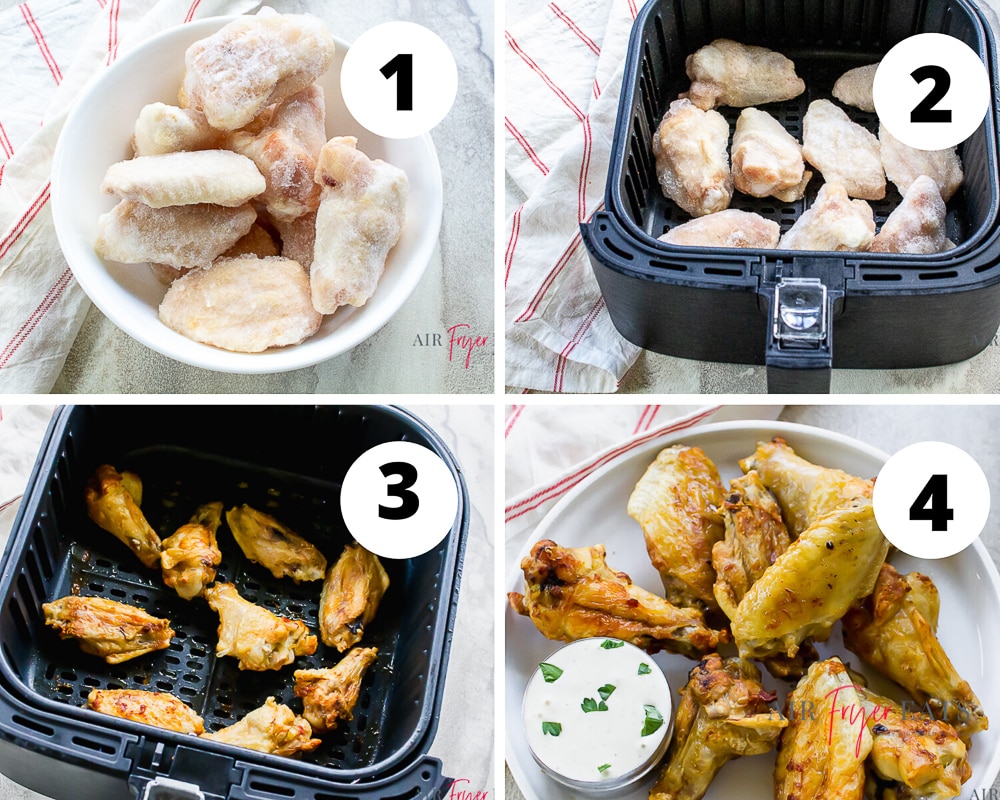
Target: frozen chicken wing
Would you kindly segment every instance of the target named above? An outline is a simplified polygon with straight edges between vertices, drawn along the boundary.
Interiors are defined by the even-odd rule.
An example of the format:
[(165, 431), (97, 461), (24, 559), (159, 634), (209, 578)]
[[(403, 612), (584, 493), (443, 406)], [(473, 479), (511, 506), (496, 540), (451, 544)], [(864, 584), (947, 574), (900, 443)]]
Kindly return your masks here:
[(317, 733), (334, 730), (341, 720), (352, 720), (353, 710), (359, 698), (361, 685), (364, 674), (377, 657), (378, 648), (352, 648), (333, 668), (294, 671), (295, 695), (303, 700), (303, 716)]
[(852, 121), (844, 111), (828, 100), (822, 99), (811, 102), (803, 121), (803, 153), (805, 160), (821, 172), (827, 184), (840, 184), (851, 197), (872, 200), (884, 199), (886, 187), (879, 139), (864, 127)]
[(932, 178), (938, 187), (942, 200), (947, 203), (963, 183), (964, 177), (961, 160), (955, 148), (928, 151), (915, 149), (897, 140), (882, 124), (879, 131), (881, 159), (887, 178), (898, 187), (900, 194), (905, 195), (912, 183), (922, 175)]
[(525, 593), (508, 592), (508, 600), (513, 610), (529, 618), (547, 639), (567, 641), (596, 636), (605, 636), (627, 641), (651, 652), (666, 650), (697, 658), (717, 648), (725, 635), (706, 627), (702, 611), (694, 608), (678, 608), (659, 596), (634, 585), (627, 574), (611, 570), (606, 563), (606, 554), (603, 544), (587, 548), (564, 548), (549, 540), (540, 540), (521, 562), (525, 583)]
[(743, 44), (727, 39), (717, 39), (689, 56), (686, 61), (686, 72), (692, 82), (687, 97), (699, 107), (706, 110), (719, 106), (745, 107), (792, 99), (805, 91), (805, 82), (796, 75), (794, 62), (779, 53), (764, 47)]
[(142, 108), (135, 123), (132, 143), (135, 156), (145, 156), (184, 151), (215, 149), (222, 146), (223, 135), (210, 125), (202, 112), (191, 109), (184, 109), (157, 101)]
[(307, 14), (278, 14), (268, 8), (253, 16), (241, 16), (212, 35), (191, 45), (185, 53), (185, 76), (179, 95), (179, 106), (203, 111), (213, 128), (232, 131), (251, 123), (265, 107), (281, 101), (310, 85), (330, 67), (336, 44), (322, 20)]
[(729, 125), (718, 111), (701, 109), (689, 100), (681, 99), (671, 103), (653, 136), (652, 148), (655, 159), (657, 179), (664, 194), (692, 216), (699, 217), (727, 209), (732, 198), (733, 188), (728, 151)]
[(317, 637), (309, 634), (308, 628), (302, 621), (276, 616), (266, 609), (243, 599), (234, 585), (226, 583), (216, 583), (205, 590), (204, 595), (210, 607), (219, 614), (220, 620), (216, 657), (232, 656), (238, 659), (240, 669), (257, 671), (276, 670), (293, 662), (296, 656), (312, 655), (317, 649)]
[(163, 541), (161, 564), (164, 583), (175, 590), (181, 598), (188, 600), (202, 595), (205, 588), (215, 581), (216, 568), (221, 562), (222, 556), (217, 544), (216, 533), (220, 524), (223, 506), (222, 502), (213, 502), (199, 506), (188, 523), (182, 526), (172, 535)]
[(57, 630), (61, 639), (78, 639), (81, 650), (86, 653), (101, 657), (109, 664), (118, 664), (168, 647), (174, 635), (169, 620), (155, 617), (137, 607), (100, 597), (86, 597), (70, 595), (42, 605), (46, 625)]
[(355, 542), (345, 547), (337, 562), (328, 569), (321, 593), (319, 615), (320, 634), (324, 643), (329, 647), (334, 647), (340, 652), (344, 652), (362, 639), (366, 627), (373, 621), (379, 605), (389, 586), (389, 577), (377, 556)]
[(204, 732), (203, 718), (180, 699), (168, 693), (129, 689), (112, 690), (95, 688), (88, 694), (87, 707), (101, 713), (150, 725), (185, 734), (200, 734)]
[(696, 218), (673, 228), (658, 239), (674, 245), (691, 246), (749, 248), (759, 248), (770, 249), (776, 246), (780, 237), (780, 226), (776, 222), (767, 219), (755, 213), (733, 209), (727, 209), (705, 216)]
[(856, 107), (867, 112), (876, 112), (873, 97), (873, 81), (879, 64), (877, 63), (851, 69), (842, 74), (835, 83), (832, 91), (833, 97), (845, 104)]
[(852, 200), (842, 185), (827, 182), (820, 189), (815, 201), (795, 222), (779, 241), (778, 249), (837, 251), (866, 251), (870, 248), (875, 236), (874, 212), (864, 200)]
[(307, 270), (311, 270), (313, 261), (316, 237), (316, 211), (291, 221), (276, 219), (274, 223), (281, 240), (281, 256), (295, 260)]
[(791, 202), (802, 198), (812, 173), (804, 168), (801, 145), (787, 132), (782, 124), (767, 112), (754, 108), (745, 108), (737, 120), (731, 148), (733, 180), (736, 190), (755, 197), (773, 196), (784, 202)]
[(113, 466), (105, 464), (99, 466), (91, 476), (83, 493), (89, 517), (104, 530), (110, 532), (130, 549), (146, 567), (154, 567), (159, 563), (162, 545), (159, 537), (149, 524), (139, 506), (141, 499), (141, 481), (138, 475), (128, 472), (119, 473)]
[(311, 278), (313, 304), (320, 313), (331, 314), (341, 305), (362, 306), (371, 298), (384, 271), (388, 253), (397, 243), (404, 228), (409, 185), (404, 171), (381, 160), (373, 160), (357, 149), (355, 137), (334, 137), (322, 147), (314, 179), (323, 188), (316, 218), (316, 232)]
[(312, 728), (305, 719), (296, 715), (292, 709), (276, 702), (275, 697), (268, 697), (264, 705), (251, 712), (234, 724), (214, 732), (200, 734), (203, 738), (265, 753), (288, 757), (315, 750), (322, 742), (319, 738), (312, 738)]
[(237, 543), (248, 558), (269, 570), (275, 578), (289, 577), (296, 582), (322, 580), (327, 566), (326, 558), (315, 546), (272, 516), (244, 504), (226, 511), (227, 523)]
[(877, 252), (920, 254), (932, 254), (946, 251), (956, 246), (947, 238), (946, 225), (947, 209), (935, 181), (927, 176), (919, 176), (907, 189), (902, 201), (889, 215), (873, 242), (870, 250)]

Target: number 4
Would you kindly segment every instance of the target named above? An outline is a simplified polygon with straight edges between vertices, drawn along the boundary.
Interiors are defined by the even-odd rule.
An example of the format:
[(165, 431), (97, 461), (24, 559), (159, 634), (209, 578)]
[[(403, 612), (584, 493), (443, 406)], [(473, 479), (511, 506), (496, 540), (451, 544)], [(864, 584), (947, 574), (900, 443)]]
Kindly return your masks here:
[(949, 521), (954, 519), (954, 510), (948, 507), (947, 492), (947, 474), (933, 474), (918, 495), (909, 509), (909, 516), (911, 521), (931, 521), (931, 531), (947, 531)]

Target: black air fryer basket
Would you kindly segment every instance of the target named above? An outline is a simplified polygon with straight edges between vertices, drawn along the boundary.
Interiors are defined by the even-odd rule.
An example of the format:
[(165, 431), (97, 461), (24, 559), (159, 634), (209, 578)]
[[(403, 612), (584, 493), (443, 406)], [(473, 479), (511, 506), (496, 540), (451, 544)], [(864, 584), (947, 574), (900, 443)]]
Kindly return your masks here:
[[(650, 0), (639, 14), (632, 31), (609, 170), (605, 209), (581, 228), (611, 319), (623, 337), (640, 346), (663, 354), (705, 360), (767, 365), (771, 391), (828, 391), (830, 367), (889, 369), (947, 364), (974, 356), (989, 343), (1000, 323), (1000, 242), (997, 142), (998, 78), (994, 37), (981, 12), (968, 0)], [(807, 91), (791, 101), (763, 105), (801, 142), (803, 117), (811, 100), (829, 98), (836, 78), (847, 69), (876, 62), (898, 41), (925, 31), (955, 36), (975, 50), (986, 64), (991, 80), (991, 108), (979, 129), (959, 147), (966, 180), (948, 204), (948, 235), (959, 247), (946, 253), (922, 256), (891, 254), (681, 247), (657, 241), (659, 235), (690, 218), (661, 193), (650, 142), (669, 103), (691, 85), (685, 73), (685, 57), (718, 37), (769, 47), (793, 59)], [(824, 179), (816, 170), (804, 198), (791, 204), (734, 193), (731, 207), (756, 212), (779, 223), (783, 233), (813, 201)], [(902, 198), (890, 181), (885, 200), (871, 202), (878, 227)], [(877, 134), (877, 117), (835, 101), (855, 120)], [(740, 109), (718, 108), (733, 128)]]
[[(468, 496), (457, 463), (438, 436), (406, 411), (389, 407), (76, 406), (58, 409), (43, 444), (0, 566), (0, 772), (38, 792), (68, 800), (107, 800), (118, 798), (287, 800), (293, 798), (329, 800), (438, 798), (452, 781), (441, 774), (441, 763), (427, 754), (436, 729), (455, 617), (468, 520)], [(136, 472), (143, 480), (142, 510), (162, 538), (186, 522), (197, 505), (220, 499), (228, 509), (243, 502), (270, 513), (317, 545), (332, 564), (351, 540), (339, 512), (340, 481), (356, 457), (379, 443), (402, 440), (423, 444), (443, 457), (459, 487), (459, 509), (450, 533), (435, 549), (413, 560), (383, 560), (391, 584), (360, 644), (378, 646), (379, 655), (364, 677), (353, 719), (320, 736), (323, 745), (300, 759), (272, 756), (104, 715), (83, 708), (92, 688), (136, 688), (173, 693), (204, 716), (206, 731), (228, 726), (273, 696), (301, 714), (301, 702), (293, 696), (293, 670), (333, 665), (341, 656), (320, 642), (317, 652), (277, 671), (241, 672), (234, 657), (215, 658), (218, 618), (203, 599), (184, 601), (163, 584), (159, 568), (147, 570), (127, 548), (88, 519), (82, 492), (93, 469), (104, 462)], [(41, 604), (70, 593), (118, 600), (170, 619), (176, 634), (169, 648), (112, 667), (44, 625)], [(224, 557), (216, 580), (234, 582), (244, 597), (280, 615), (304, 620), (315, 634), (321, 581), (296, 585), (245, 559), (224, 521), (217, 536)]]

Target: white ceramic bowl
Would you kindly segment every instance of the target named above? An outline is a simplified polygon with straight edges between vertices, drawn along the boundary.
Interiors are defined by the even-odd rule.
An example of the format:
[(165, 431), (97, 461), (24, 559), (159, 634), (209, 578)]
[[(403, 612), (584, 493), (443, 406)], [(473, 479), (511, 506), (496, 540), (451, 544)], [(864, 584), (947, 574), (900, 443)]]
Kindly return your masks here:
[(156, 101), (174, 104), (183, 75), (185, 49), (195, 41), (209, 36), (235, 17), (229, 16), (190, 22), (156, 35), (125, 54), (84, 88), (67, 118), (54, 155), (51, 186), (53, 216), (59, 243), (77, 281), (100, 310), (124, 331), (152, 349), (184, 363), (221, 372), (244, 373), (273, 373), (311, 366), (345, 352), (378, 331), (406, 301), (423, 274), (436, 245), (441, 222), (442, 186), (437, 154), (429, 135), (399, 140), (383, 139), (362, 128), (345, 108), (340, 91), (340, 68), (349, 45), (338, 39), (336, 55), (329, 71), (318, 80), (325, 93), (328, 135), (355, 135), (360, 149), (373, 158), (380, 158), (407, 171), (410, 187), (406, 225), (400, 241), (390, 253), (383, 276), (373, 297), (363, 308), (343, 308), (325, 318), (317, 334), (300, 344), (256, 354), (232, 353), (185, 338), (159, 322), (158, 307), (166, 290), (145, 265), (127, 265), (101, 259), (94, 250), (99, 215), (115, 206), (117, 200), (99, 189), (107, 167), (131, 156), (132, 129), (141, 107)]

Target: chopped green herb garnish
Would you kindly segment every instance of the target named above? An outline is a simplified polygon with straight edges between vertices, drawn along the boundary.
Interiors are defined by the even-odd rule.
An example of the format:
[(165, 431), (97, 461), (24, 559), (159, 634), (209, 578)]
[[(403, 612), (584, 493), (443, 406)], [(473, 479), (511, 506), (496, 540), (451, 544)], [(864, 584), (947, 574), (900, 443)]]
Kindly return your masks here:
[(561, 723), (555, 722), (542, 722), (542, 727), (543, 735), (560, 736), (562, 729)]
[(644, 662), (639, 664), (638, 670), (638, 674), (641, 675), (650, 674), (652, 670), (647, 663)]
[(590, 697), (584, 699), (581, 705), (582, 710), (586, 713), (598, 711), (607, 711), (608, 707), (604, 701), (597, 702), (594, 698), (588, 698)]
[(597, 690), (603, 700), (607, 700), (614, 691), (615, 691), (616, 687), (610, 684), (606, 684)]
[(550, 683), (554, 682), (563, 674), (563, 670), (556, 666), (542, 661), (539, 665), (543, 678), (546, 683)]
[(653, 705), (644, 705), (645, 716), (644, 725), (642, 729), (641, 736), (647, 736), (657, 731), (662, 725), (664, 721), (660, 712)]
[(601, 645), (601, 649), (613, 649), (618, 648), (624, 646), (624, 642), (619, 640), (615, 640), (607, 639)]
[(606, 772), (611, 766), (611, 764), (606, 764), (599, 765), (598, 770), (601, 774), (602, 773)]

